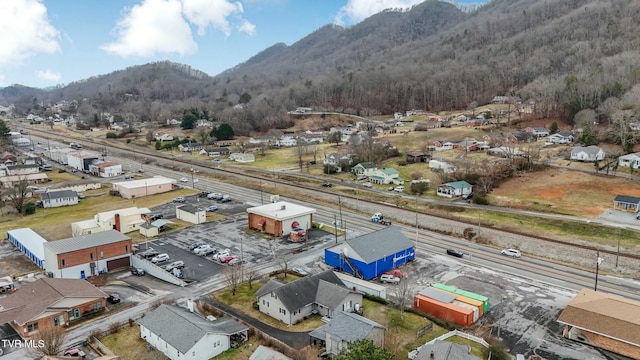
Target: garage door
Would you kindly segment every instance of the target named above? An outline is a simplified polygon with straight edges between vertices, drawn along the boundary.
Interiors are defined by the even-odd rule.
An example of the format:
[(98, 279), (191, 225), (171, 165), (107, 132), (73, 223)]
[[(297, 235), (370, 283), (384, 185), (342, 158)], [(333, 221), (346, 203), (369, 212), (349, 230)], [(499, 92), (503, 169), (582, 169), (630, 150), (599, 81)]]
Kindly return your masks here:
[(107, 261), (107, 269), (108, 271), (112, 271), (112, 270), (124, 267), (129, 267), (130, 265), (130, 258), (128, 257), (124, 257), (124, 258)]

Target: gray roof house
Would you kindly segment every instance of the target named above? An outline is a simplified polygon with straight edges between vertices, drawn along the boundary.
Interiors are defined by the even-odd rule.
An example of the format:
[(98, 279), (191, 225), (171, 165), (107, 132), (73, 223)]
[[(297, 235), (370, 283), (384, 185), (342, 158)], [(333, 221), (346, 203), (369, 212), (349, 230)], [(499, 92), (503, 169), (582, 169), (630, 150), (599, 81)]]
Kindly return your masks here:
[(575, 146), (572, 150), (570, 155), (570, 159), (573, 160), (587, 162), (595, 162), (604, 159), (605, 155), (604, 151), (600, 148), (596, 146), (593, 145), (585, 147), (579, 146)]
[(45, 192), (40, 194), (42, 207), (45, 208), (59, 207), (62, 206), (74, 205), (78, 204), (79, 200), (78, 196), (76, 191), (68, 190), (62, 190), (58, 191)]
[(341, 280), (330, 270), (321, 273), (304, 277), (289, 284), (274, 280), (268, 281), (256, 294), (260, 311), (289, 325), (299, 322), (313, 313), (318, 313), (323, 316), (332, 317), (334, 313), (342, 311), (352, 311), (362, 306), (362, 293), (353, 291), (345, 287)]
[(432, 343), (429, 343), (422, 346), (419, 349), (413, 360), (481, 360), (480, 358), (472, 354), (468, 345), (464, 345), (442, 340), (436, 340)]
[(248, 328), (234, 319), (228, 318), (222, 318), (211, 321), (185, 308), (162, 304), (158, 308), (147, 314), (139, 320), (141, 338), (173, 360), (182, 359), (207, 359), (212, 358), (229, 349), (233, 341), (240, 343), (246, 341), (248, 334)]
[(439, 185), (437, 189), (436, 195), (451, 198), (466, 195), (472, 193), (473, 189), (472, 185), (465, 181), (457, 181), (455, 182), (451, 182)]
[(329, 323), (309, 333), (311, 344), (316, 345), (324, 346), (325, 350), (324, 354), (337, 355), (343, 348), (347, 348), (349, 343), (358, 340), (367, 338), (372, 340), (377, 347), (384, 348), (385, 331), (385, 327), (373, 321), (354, 313), (338, 312), (334, 316)]

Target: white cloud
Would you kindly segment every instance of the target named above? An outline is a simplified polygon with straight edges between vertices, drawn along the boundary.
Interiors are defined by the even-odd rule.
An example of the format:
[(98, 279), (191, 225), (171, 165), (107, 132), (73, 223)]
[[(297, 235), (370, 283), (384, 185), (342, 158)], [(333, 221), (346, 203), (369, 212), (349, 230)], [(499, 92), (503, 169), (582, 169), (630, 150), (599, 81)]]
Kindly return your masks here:
[(183, 6), (183, 13), (187, 20), (198, 27), (198, 35), (203, 36), (210, 25), (213, 28), (222, 31), (228, 37), (231, 33), (231, 28), (228, 19), (229, 16), (242, 14), (244, 11), (241, 2), (231, 2), (227, 0), (182, 0)]
[(424, 0), (349, 0), (347, 4), (341, 8), (335, 18), (335, 23), (343, 26), (344, 22), (355, 23), (359, 22), (372, 15), (391, 8), (396, 9), (400, 8), (405, 9), (409, 8), (417, 4), (424, 2)]
[(241, 3), (224, 0), (143, 0), (141, 4), (124, 9), (122, 18), (118, 22), (115, 29), (117, 39), (111, 43), (102, 45), (101, 48), (109, 53), (125, 57), (134, 56), (151, 57), (158, 53), (176, 53), (182, 56), (196, 52), (198, 47), (193, 37), (190, 24), (196, 26), (198, 35), (204, 36), (209, 28), (220, 31), (227, 36), (231, 35), (232, 27), (228, 19), (233, 16), (239, 23), (237, 30), (252, 35), (255, 31), (255, 26), (240, 16), (244, 11)]
[(36, 74), (39, 79), (47, 80), (53, 83), (59, 83), (62, 77), (59, 73), (55, 73), (48, 69), (44, 71), (41, 70)]
[(101, 48), (109, 53), (115, 54), (124, 57), (134, 56), (151, 57), (158, 53), (177, 53), (183, 56), (197, 51), (197, 45), (193, 39), (191, 29), (182, 16), (182, 7), (179, 0), (144, 0), (141, 4), (125, 9), (123, 17), (118, 22), (116, 26), (117, 40), (111, 43), (102, 45)]
[(55, 53), (60, 51), (59, 41), (60, 33), (56, 28), (50, 24), (47, 14), (47, 10), (41, 0), (12, 0), (10, 1), (0, 1), (0, 37), (1, 41), (0, 50), (0, 70), (6, 66), (20, 65), (26, 60), (40, 53)]
[(255, 25), (246, 20), (243, 19), (240, 24), (238, 28), (238, 30), (245, 33), (249, 35), (251, 35), (255, 34)]

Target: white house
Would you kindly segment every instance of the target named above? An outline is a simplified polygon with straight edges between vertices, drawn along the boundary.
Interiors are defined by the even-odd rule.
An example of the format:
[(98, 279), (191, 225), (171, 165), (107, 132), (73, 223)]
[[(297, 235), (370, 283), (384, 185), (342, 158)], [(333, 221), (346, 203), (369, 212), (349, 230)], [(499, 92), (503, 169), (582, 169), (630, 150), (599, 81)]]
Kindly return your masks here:
[(296, 146), (297, 144), (297, 140), (295, 136), (291, 134), (283, 134), (280, 138), (276, 140), (275, 145), (279, 147), (287, 147)]
[(342, 311), (351, 312), (362, 307), (362, 293), (346, 288), (342, 282), (331, 269), (321, 273), (304, 277), (291, 283), (286, 283), (275, 280), (270, 280), (256, 292), (259, 310), (264, 313), (286, 324), (291, 325), (298, 323), (308, 316), (315, 312), (322, 316), (332, 317)]
[(538, 138), (548, 137), (550, 133), (548, 129), (543, 127), (533, 127), (531, 128), (527, 128), (526, 131), (529, 132)]
[(604, 151), (600, 148), (593, 145), (585, 147), (580, 146), (576, 146), (572, 149), (570, 157), (571, 160), (581, 161), (586, 162), (595, 162), (604, 159), (605, 155)]
[(59, 191), (44, 192), (40, 194), (42, 205), (43, 208), (47, 208), (58, 207), (63, 206), (74, 205), (78, 204), (78, 197), (77, 192), (69, 190), (63, 190)]
[(555, 144), (566, 144), (573, 143), (575, 139), (573, 134), (569, 132), (558, 132), (560, 133), (553, 134), (548, 137), (548, 141)]
[(143, 317), (138, 322), (140, 326), (140, 337), (172, 360), (196, 360), (213, 358), (231, 348), (232, 342), (243, 343), (248, 339), (248, 328), (237, 321), (227, 317), (211, 320), (206, 319), (193, 311), (193, 304), (189, 299), (188, 303), (189, 309), (163, 304)]
[(451, 182), (443, 184), (438, 186), (437, 190), (436, 195), (451, 198), (471, 194), (473, 190), (473, 186), (465, 181), (457, 181), (455, 182)]
[(399, 173), (396, 169), (392, 168), (384, 168), (380, 169), (376, 169), (372, 174), (368, 176), (369, 182), (377, 184), (389, 184), (394, 183), (392, 184), (400, 185), (404, 184), (404, 178), (399, 177)]
[(252, 153), (233, 153), (229, 155), (229, 159), (238, 162), (242, 163), (246, 163), (255, 162), (255, 155)]
[(162, 133), (157, 133), (154, 135), (154, 139), (157, 141), (162, 141), (160, 142), (167, 141), (173, 141), (174, 139), (173, 135), (166, 133), (164, 133), (160, 132)]
[(353, 174), (358, 175), (362, 175), (367, 177), (373, 175), (378, 168), (374, 162), (361, 162), (353, 167), (351, 171)]
[(335, 167), (336, 172), (342, 172), (342, 166), (346, 165), (350, 165), (352, 161), (350, 156), (337, 153), (333, 153), (326, 156), (323, 160), (323, 165)]
[(629, 167), (635, 169), (639, 168), (640, 166), (640, 152), (635, 152), (637, 153), (632, 153), (620, 156), (618, 160), (618, 165), (622, 167)]

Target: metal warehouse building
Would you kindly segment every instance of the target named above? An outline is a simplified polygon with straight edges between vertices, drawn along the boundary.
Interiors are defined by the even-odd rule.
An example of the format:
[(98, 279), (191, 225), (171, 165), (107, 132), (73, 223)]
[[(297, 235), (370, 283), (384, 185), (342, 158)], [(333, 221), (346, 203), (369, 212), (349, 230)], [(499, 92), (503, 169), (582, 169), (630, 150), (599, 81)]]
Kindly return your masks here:
[(383, 229), (347, 241), (343, 244), (337, 245), (325, 250), (325, 263), (335, 268), (366, 280), (370, 280), (377, 277), (383, 273), (415, 259), (415, 252), (414, 243), (401, 233), (399, 229), (393, 226), (390, 226)]
[(7, 232), (9, 241), (32, 260), (36, 265), (42, 269), (45, 269), (44, 245), (47, 241), (30, 228), (23, 228), (21, 229), (11, 230)]

